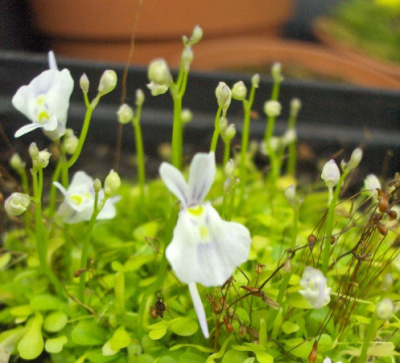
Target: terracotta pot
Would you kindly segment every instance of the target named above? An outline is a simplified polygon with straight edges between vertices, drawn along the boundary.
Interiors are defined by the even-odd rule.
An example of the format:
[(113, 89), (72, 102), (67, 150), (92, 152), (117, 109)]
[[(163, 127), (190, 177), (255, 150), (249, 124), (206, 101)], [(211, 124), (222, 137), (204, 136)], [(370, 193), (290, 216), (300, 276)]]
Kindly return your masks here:
[(374, 70), (382, 72), (390, 76), (400, 79), (400, 64), (389, 61), (379, 59), (365, 52), (353, 45), (343, 40), (341, 40), (331, 35), (327, 29), (334, 25), (334, 20), (326, 18), (319, 18), (314, 24), (313, 31), (317, 39), (337, 53), (366, 66)]
[[(238, 38), (232, 39), (211, 41), (207, 43), (201, 43), (196, 47), (195, 56), (192, 68), (204, 70), (225, 70), (235, 68), (242, 70), (243, 66), (264, 65), (278, 61), (285, 65), (293, 64), (302, 66), (317, 74), (340, 80), (342, 79), (349, 83), (361, 86), (379, 88), (400, 89), (400, 81), (378, 71), (373, 70), (366, 66), (353, 61), (345, 59), (320, 46), (305, 42), (271, 39), (266, 37)], [(177, 64), (181, 53), (177, 53), (169, 59), (171, 64)]]
[[(180, 40), (183, 34), (190, 35), (194, 25), (198, 24), (203, 28), (205, 41), (209, 38), (259, 33), (268, 34), (277, 34), (280, 26), (288, 20), (291, 15), (294, 0), (255, 0), (250, 2), (241, 0), (144, 0), (139, 13), (139, 19), (136, 31), (136, 42), (144, 48), (139, 50), (143, 52), (152, 47), (158, 47), (163, 42), (174, 42)], [(64, 54), (88, 58), (95, 58), (126, 61), (129, 52), (133, 27), (138, 9), (139, 0), (30, 0), (34, 22), (39, 31), (49, 36), (53, 48)], [(141, 54), (140, 58), (146, 58), (146, 62), (152, 59)]]

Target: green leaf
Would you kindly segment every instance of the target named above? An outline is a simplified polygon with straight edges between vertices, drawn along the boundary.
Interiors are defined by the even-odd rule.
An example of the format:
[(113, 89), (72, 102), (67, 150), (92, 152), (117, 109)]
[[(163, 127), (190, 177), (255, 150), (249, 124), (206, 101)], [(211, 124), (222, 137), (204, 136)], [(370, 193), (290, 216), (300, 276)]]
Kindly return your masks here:
[(62, 351), (63, 347), (68, 341), (67, 337), (64, 335), (55, 338), (47, 339), (45, 346), (45, 350), (50, 353), (59, 353)]
[(282, 325), (282, 331), (286, 334), (290, 334), (295, 332), (299, 330), (299, 326), (298, 325), (293, 323), (289, 321), (285, 321)]
[(197, 332), (198, 328), (198, 326), (197, 322), (192, 319), (188, 318), (179, 318), (174, 320), (177, 320), (171, 324), (171, 330), (176, 334), (182, 336), (189, 336), (193, 335)]
[(371, 321), (371, 319), (363, 316), (361, 315), (354, 315), (354, 318), (359, 322), (363, 324), (365, 324), (369, 325)]
[(227, 351), (224, 355), (221, 363), (243, 363), (248, 357), (248, 355), (242, 352), (239, 352), (235, 350), (231, 349), (232, 350)]
[(44, 342), (41, 329), (43, 318), (40, 313), (36, 313), (28, 322), (28, 329), (27, 331), (18, 344), (18, 351), (20, 355), (23, 359), (29, 360), (37, 358), (42, 352), (44, 347)]
[(29, 305), (20, 305), (22, 306), (17, 306), (11, 309), (10, 308), (10, 313), (15, 316), (22, 317), (26, 317), (32, 314), (33, 312), (33, 310), (31, 306)]
[(182, 348), (191, 347), (196, 349), (202, 352), (207, 353), (212, 353), (214, 350), (212, 348), (206, 347), (200, 345), (190, 344), (177, 344), (179, 345), (175, 345), (170, 348), (170, 351), (174, 351)]
[(10, 252), (9, 252), (2, 254), (0, 257), (0, 271), (4, 270), (7, 266), (9, 263), (11, 259), (12, 255)]
[(120, 326), (114, 333), (113, 336), (110, 341), (111, 341), (111, 345), (112, 349), (117, 350), (119, 350), (127, 347), (131, 342), (131, 338), (127, 331), (125, 330), (124, 326)]
[(234, 337), (231, 335), (226, 339), (221, 347), (220, 351), (217, 352), (211, 355), (207, 358), (206, 363), (215, 363), (215, 359), (217, 359), (221, 358), (224, 354), (228, 344)]
[(257, 344), (249, 343), (245, 343), (245, 345), (241, 346), (235, 345), (232, 347), (236, 350), (241, 351), (249, 351), (253, 352), (256, 356), (258, 362), (263, 363), (273, 363), (274, 359), (270, 354), (266, 353), (266, 348)]
[(76, 325), (72, 331), (71, 335), (72, 339), (76, 344), (84, 346), (92, 346), (104, 344), (105, 340), (106, 342), (107, 331), (95, 323), (87, 321), (81, 321)]
[(295, 293), (289, 293), (288, 300), (287, 300), (291, 307), (293, 307), (301, 309), (313, 309), (312, 305), (299, 293), (297, 292), (293, 292)]
[(290, 339), (285, 341), (286, 346), (290, 349), (291, 354), (292, 354), (297, 357), (303, 358), (304, 359), (308, 358), (309, 355), (313, 347), (313, 342), (311, 341), (304, 341), (304, 340), (300, 338), (296, 338), (294, 339)]
[[(186, 352), (179, 356), (179, 363), (205, 363), (206, 359), (206, 357), (190, 352)], [(226, 363), (231, 363), (229, 362), (236, 363), (241, 363), (241, 361), (239, 362), (238, 360), (237, 362), (233, 361), (225, 362)], [(221, 362), (224, 363), (224, 361)]]
[(267, 345), (267, 325), (265, 319), (261, 318), (260, 321), (259, 337), (259, 341), (260, 345), (265, 346)]
[(149, 337), (153, 340), (158, 340), (162, 338), (166, 334), (167, 330), (167, 326), (166, 326), (159, 329), (154, 329), (149, 332)]
[(145, 237), (156, 237), (159, 225), (159, 223), (154, 221), (143, 224), (135, 229), (133, 233), (133, 237), (138, 241), (140, 242), (144, 242), (145, 241)]
[(51, 313), (45, 318), (44, 323), (44, 329), (50, 332), (57, 332), (63, 329), (66, 325), (68, 321), (68, 316), (64, 313), (60, 311), (56, 311), (56, 312)]
[(47, 294), (43, 294), (45, 295), (40, 295), (35, 297), (31, 300), (30, 304), (33, 309), (42, 311), (53, 310), (59, 310), (60, 308), (64, 303), (58, 298), (54, 296)]

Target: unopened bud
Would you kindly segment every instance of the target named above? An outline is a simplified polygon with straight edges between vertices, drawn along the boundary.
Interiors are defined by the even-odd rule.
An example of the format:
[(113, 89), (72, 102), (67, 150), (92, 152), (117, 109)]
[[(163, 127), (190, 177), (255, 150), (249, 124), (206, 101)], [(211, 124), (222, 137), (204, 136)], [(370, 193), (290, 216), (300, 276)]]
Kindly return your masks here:
[(225, 142), (229, 142), (235, 137), (236, 133), (236, 129), (234, 124), (230, 124), (223, 132), (222, 136)]
[(223, 184), (223, 190), (224, 194), (226, 194), (230, 193), (231, 186), (232, 180), (233, 179), (229, 178), (228, 179), (227, 178)]
[(352, 153), (352, 154), (349, 161), (348, 162), (346, 168), (346, 170), (351, 170), (355, 168), (359, 165), (361, 161), (363, 156), (363, 152), (361, 148), (356, 148)]
[(282, 141), (284, 145), (287, 145), (295, 141), (296, 141), (297, 137), (297, 133), (295, 129), (289, 128), (291, 129), (286, 130), (283, 136), (282, 137)]
[(382, 320), (390, 320), (392, 317), (394, 310), (394, 305), (391, 299), (387, 298), (379, 302), (376, 306), (376, 313), (378, 318)]
[(374, 174), (370, 174), (365, 178), (364, 183), (364, 190), (368, 191), (370, 194), (372, 196), (376, 198), (377, 198), (378, 194), (377, 188), (378, 189), (382, 189), (381, 183), (380, 182), (378, 178)]
[(247, 89), (243, 81), (238, 81), (240, 82), (235, 83), (232, 88), (232, 97), (236, 100), (241, 101), (245, 99), (247, 94)]
[(102, 184), (100, 180), (96, 178), (93, 183), (93, 187), (95, 192), (98, 193), (99, 193), (102, 187)]
[(276, 117), (280, 115), (281, 114), (281, 110), (282, 108), (280, 102), (271, 100), (264, 103), (264, 110), (265, 114), (269, 117)]
[(31, 200), (29, 195), (27, 194), (20, 193), (16, 192), (17, 193), (12, 193), (6, 200), (4, 203), (4, 207), (9, 216), (18, 216), (25, 212), (27, 209), (29, 205)]
[(224, 172), (227, 178), (233, 178), (234, 176), (235, 164), (233, 160), (231, 158), (226, 164), (224, 168)]
[(169, 86), (165, 85), (160, 85), (154, 82), (151, 82), (146, 86), (150, 89), (152, 96), (157, 96), (163, 94), (167, 92), (169, 88)]
[(137, 89), (136, 92), (136, 100), (135, 102), (136, 106), (142, 106), (144, 102), (145, 98), (144, 92), (140, 89)]
[(117, 84), (117, 75), (115, 71), (111, 70), (106, 70), (102, 75), (99, 82), (98, 91), (100, 95), (104, 95), (114, 90)]
[(25, 170), (26, 163), (22, 161), (22, 160), (19, 155), (19, 154), (16, 153), (12, 155), (12, 156), (9, 163), (12, 168), (19, 173), (23, 172), (24, 168)]
[(301, 108), (302, 104), (301, 105), (301, 100), (297, 98), (293, 98), (290, 103), (290, 113), (291, 115), (296, 117), (298, 114)]
[(39, 153), (39, 150), (35, 142), (34, 142), (30, 144), (29, 151), (30, 156), (32, 160), (33, 160), (38, 157)]
[(88, 93), (90, 84), (89, 80), (86, 74), (84, 73), (80, 78), (80, 86), (81, 90), (85, 93)]
[(324, 166), (321, 174), (321, 178), (324, 180), (328, 188), (332, 188), (337, 185), (338, 182), (340, 178), (340, 171), (336, 163), (332, 158), (331, 160), (327, 162)]
[(284, 194), (286, 199), (289, 203), (289, 204), (293, 206), (296, 205), (296, 188), (294, 184), (292, 184), (284, 190)]
[(283, 77), (281, 71), (282, 73), (282, 67), (280, 63), (274, 63), (272, 66), (271, 70), (271, 74), (275, 82), (282, 82), (284, 78)]
[(257, 88), (259, 87), (260, 79), (260, 75), (257, 73), (258, 74), (254, 74), (251, 79), (252, 87)]
[(128, 105), (126, 104), (124, 104), (120, 106), (117, 112), (118, 122), (122, 124), (126, 124), (133, 120), (134, 114), (133, 109)]
[(72, 134), (72, 135), (69, 136), (65, 138), (64, 139), (63, 145), (66, 152), (71, 155), (75, 152), (79, 142), (79, 138)]
[(189, 69), (194, 57), (191, 47), (185, 47), (182, 53), (182, 55), (181, 57), (183, 65), (185, 69)]
[(104, 193), (105, 197), (111, 197), (116, 195), (120, 187), (121, 183), (120, 177), (119, 177), (118, 173), (113, 170), (111, 170), (107, 177), (106, 177), (104, 185)]
[(189, 122), (193, 119), (193, 115), (189, 108), (186, 108), (182, 110), (181, 115), (181, 119), (183, 124), (185, 124)]
[(47, 151), (47, 149), (44, 150), (39, 152), (39, 153), (36, 159), (33, 160), (33, 166), (39, 168), (45, 168), (48, 166), (51, 154), (51, 153)]
[(393, 286), (393, 277), (391, 273), (387, 273), (384, 278), (382, 282), (382, 289), (383, 291), (387, 291), (391, 289)]
[(219, 107), (220, 107), (225, 110), (228, 108), (231, 102), (232, 93), (229, 87), (223, 82), (219, 82), (219, 84), (216, 89), (216, 92), (215, 92)]
[(203, 31), (201, 27), (197, 25), (196, 25), (193, 30), (192, 35), (190, 39), (190, 44), (193, 45), (199, 42), (201, 39), (203, 35)]
[(219, 120), (219, 130), (220, 132), (224, 132), (228, 126), (228, 121), (225, 117), (221, 117)]
[(163, 59), (161, 58), (153, 60), (149, 65), (148, 70), (148, 78), (150, 81), (155, 83), (159, 85), (164, 85), (169, 86), (170, 82), (171, 84), (172, 79), (169, 68), (167, 62)]

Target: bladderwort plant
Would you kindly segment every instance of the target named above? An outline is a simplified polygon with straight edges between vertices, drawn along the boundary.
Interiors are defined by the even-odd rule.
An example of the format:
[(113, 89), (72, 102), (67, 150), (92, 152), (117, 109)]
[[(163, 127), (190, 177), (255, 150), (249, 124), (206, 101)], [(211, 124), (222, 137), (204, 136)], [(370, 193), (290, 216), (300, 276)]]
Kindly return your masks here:
[[(184, 125), (197, 116), (182, 107), (195, 44), (201, 40), (203, 30), (195, 26), (192, 36), (183, 38), (182, 60), (175, 82), (165, 60), (156, 58), (148, 67), (149, 88), (153, 96), (169, 92), (173, 100), (171, 159), (160, 164), (160, 178), (146, 179), (145, 150), (140, 125), (142, 108), (146, 107), (144, 91), (136, 91), (135, 109), (126, 103), (115, 112), (120, 124), (132, 124), (135, 140), (137, 180), (121, 181), (117, 171), (111, 170), (103, 181), (80, 170), (72, 174), (70, 169), (82, 155), (82, 149), (90, 129), (91, 117), (101, 99), (118, 86), (116, 73), (107, 69), (100, 79), (96, 97), (89, 99), (90, 82), (85, 74), (78, 80), (87, 110), (79, 136), (67, 127), (67, 114), (74, 81), (67, 69), (58, 70), (54, 54), (49, 52), (49, 68), (16, 92), (12, 102), (31, 122), (16, 132), (16, 138), (40, 127), (48, 138), (50, 143), (43, 147), (36, 144), (32, 133), (28, 161), (15, 154), (10, 160), (10, 172), (2, 168), (2, 186), (8, 179), (19, 178), (15, 191), (4, 195), (3, 215), (8, 214), (8, 230), (2, 233), (0, 257), (0, 363), (11, 361), (148, 363), (237, 362), (318, 362), (331, 363), (396, 362), (400, 353), (399, 285), (400, 273), (398, 204), (400, 189), (400, 174), (386, 181), (369, 174), (361, 190), (351, 197), (347, 191), (352, 176), (362, 162), (363, 150), (356, 147), (348, 161), (328, 160), (321, 171), (321, 181), (310, 185), (300, 185), (296, 165), (296, 119), (302, 105), (298, 99), (291, 100), (287, 131), (281, 136), (275, 135), (275, 120), (280, 115), (279, 88), (283, 78), (280, 64), (272, 66), (274, 85), (271, 95), (258, 94), (259, 74), (230, 86), (222, 81), (216, 88), (214, 130), (209, 148), (193, 156), (189, 167), (183, 164)], [(260, 145), (249, 140), (252, 106), (256, 97), (267, 99), (264, 107), (266, 115), (265, 137)], [(239, 101), (243, 106), (243, 122), (239, 152), (231, 145), (237, 129), (228, 121), (230, 103)], [(267, 169), (259, 170), (253, 161), (257, 148), (269, 161)], [(43, 171), (50, 168), (51, 149), (56, 164), (47, 183)]]

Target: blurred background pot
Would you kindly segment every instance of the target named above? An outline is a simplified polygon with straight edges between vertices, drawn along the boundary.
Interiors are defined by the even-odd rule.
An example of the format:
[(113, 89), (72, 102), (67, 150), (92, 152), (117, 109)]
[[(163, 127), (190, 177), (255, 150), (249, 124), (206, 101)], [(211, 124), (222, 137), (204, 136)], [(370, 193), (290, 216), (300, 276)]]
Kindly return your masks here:
[[(139, 19), (136, 31), (136, 44), (134, 62), (138, 64), (146, 64), (163, 49), (174, 53), (181, 48), (181, 34), (190, 35), (194, 24), (199, 24), (204, 30), (205, 40), (251, 34), (261, 34), (265, 36), (276, 36), (280, 31), (282, 26), (291, 17), (294, 0), (256, 0), (252, 1), (232, 0), (168, 0), (144, 0), (139, 11)], [(133, 28), (138, 11), (140, 0), (30, 0), (34, 26), (49, 39), (51, 48), (57, 53), (75, 57), (119, 61), (125, 62), (130, 49)]]

